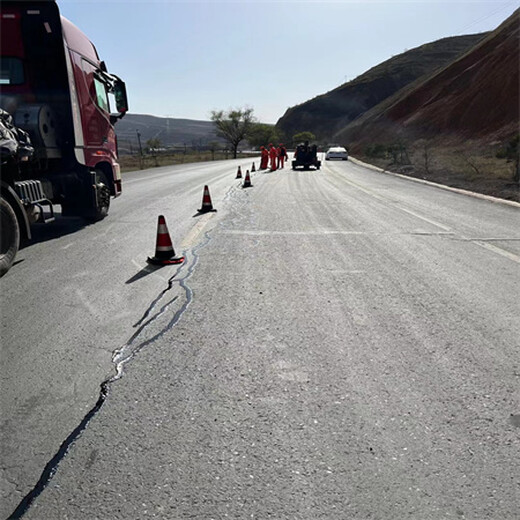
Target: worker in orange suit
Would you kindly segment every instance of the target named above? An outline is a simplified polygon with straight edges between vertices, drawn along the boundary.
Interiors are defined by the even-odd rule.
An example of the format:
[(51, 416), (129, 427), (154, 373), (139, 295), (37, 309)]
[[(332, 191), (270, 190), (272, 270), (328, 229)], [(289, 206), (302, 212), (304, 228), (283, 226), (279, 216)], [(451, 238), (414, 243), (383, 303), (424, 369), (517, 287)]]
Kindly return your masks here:
[(267, 169), (268, 165), (269, 157), (269, 153), (267, 149), (263, 146), (260, 147), (261, 153), (261, 158), (260, 169), (263, 170)]
[(284, 145), (280, 144), (277, 150), (278, 154), (278, 168), (284, 169), (284, 161), (286, 160), (287, 156), (287, 151)]
[(277, 151), (273, 144), (269, 144), (270, 149), (269, 150), (269, 156), (271, 163), (271, 171), (276, 171), (277, 167), (277, 158), (278, 156)]

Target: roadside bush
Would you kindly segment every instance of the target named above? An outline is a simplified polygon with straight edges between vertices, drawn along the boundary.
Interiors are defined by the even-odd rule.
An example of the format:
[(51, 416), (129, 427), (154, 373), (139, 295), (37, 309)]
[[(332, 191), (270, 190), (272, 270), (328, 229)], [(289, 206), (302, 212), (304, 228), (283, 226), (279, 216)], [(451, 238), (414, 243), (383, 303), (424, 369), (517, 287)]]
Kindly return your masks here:
[(505, 145), (498, 150), (495, 156), (500, 159), (507, 159), (509, 163), (509, 161), (516, 159), (519, 153), (519, 148), (520, 134), (518, 134)]
[(513, 175), (513, 180), (520, 185), (520, 134), (517, 134), (514, 138), (510, 140), (507, 144), (498, 150), (496, 154), (496, 158), (501, 159), (506, 159), (507, 163), (514, 162)]
[(365, 147), (364, 153), (367, 157), (376, 158), (386, 158), (387, 154), (387, 148), (384, 144), (378, 143), (373, 143), (375, 144), (370, 144)]
[(400, 141), (392, 144), (387, 147), (387, 151), (388, 155), (392, 158), (392, 164), (399, 164), (401, 165), (406, 164), (410, 164), (410, 160), (408, 154), (407, 148), (406, 148), (405, 144)]

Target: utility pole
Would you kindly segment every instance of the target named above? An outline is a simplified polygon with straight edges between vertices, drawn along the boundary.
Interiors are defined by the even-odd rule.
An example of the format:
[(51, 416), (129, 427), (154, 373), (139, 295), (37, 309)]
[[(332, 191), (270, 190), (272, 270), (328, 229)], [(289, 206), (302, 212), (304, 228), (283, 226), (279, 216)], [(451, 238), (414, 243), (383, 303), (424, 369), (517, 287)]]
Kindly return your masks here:
[(143, 169), (143, 157), (141, 141), (141, 136), (140, 132), (136, 129), (137, 136), (139, 149), (139, 159), (140, 169)]

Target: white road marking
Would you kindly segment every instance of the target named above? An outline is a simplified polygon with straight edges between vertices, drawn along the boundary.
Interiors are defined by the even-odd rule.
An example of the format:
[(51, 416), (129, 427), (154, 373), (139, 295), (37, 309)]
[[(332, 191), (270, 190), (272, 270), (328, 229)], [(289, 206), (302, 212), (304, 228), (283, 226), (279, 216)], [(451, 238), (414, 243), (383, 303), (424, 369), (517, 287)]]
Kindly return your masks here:
[(417, 218), (446, 231), (451, 231), (451, 228), (417, 213), (411, 210), (406, 209), (391, 201), (385, 197), (377, 194), (372, 191), (365, 188), (354, 182), (344, 178), (343, 180), (354, 187), (373, 197), (377, 199), (391, 204), (395, 208), (399, 210), (409, 214)]
[(223, 230), (222, 234), (237, 235), (262, 236), (277, 236), (320, 235), (332, 234), (347, 235), (365, 235), (370, 233), (355, 231), (333, 230), (300, 231), (286, 231), (264, 230)]
[(134, 265), (135, 266), (140, 269), (143, 269), (147, 266), (143, 266), (133, 259), (131, 261)]
[[(489, 240), (495, 240), (493, 239), (484, 239), (480, 240), (470, 240), (475, 244), (520, 264), (520, 256), (493, 245), (487, 242)], [(398, 205), (394, 204), (394, 207), (417, 218), (429, 223), (446, 231), (452, 233), (451, 228), (408, 209), (403, 208)], [(382, 196), (377, 195), (353, 182), (346, 179), (344, 179), (347, 183), (372, 196), (380, 200), (383, 200), (387, 202), (392, 202)], [(405, 176), (398, 175), (407, 179), (409, 178)], [(452, 190), (455, 191), (463, 192), (463, 190)], [(466, 194), (471, 194), (471, 192), (467, 192)], [(497, 201), (501, 201), (501, 199), (496, 199)]]
[(510, 252), (496, 246), (487, 242), (479, 240), (470, 240), (475, 244), (481, 247), (489, 250), (513, 261), (520, 264), (520, 257)]
[(451, 231), (451, 228), (447, 227), (440, 223), (423, 216), (416, 213), (410, 210), (403, 208), (399, 206), (395, 206), (401, 211), (405, 212), (433, 225), (442, 229), (445, 231)]
[(433, 232), (420, 231), (398, 232), (393, 233), (383, 232), (352, 231), (348, 230), (320, 230), (298, 231), (256, 230), (224, 230), (220, 233), (231, 235), (266, 236), (308, 236), (331, 235), (353, 235), (376, 236), (401, 235), (418, 236), (451, 236), (455, 234), (451, 231)]
[(185, 250), (190, 249), (195, 246), (198, 241), (200, 236), (203, 232), (210, 220), (216, 213), (212, 212), (211, 213), (207, 213), (200, 216), (198, 222), (192, 228), (183, 241), (181, 245), (181, 250)]
[(98, 312), (97, 310), (89, 301), (84, 295), (82, 291), (80, 289), (76, 289), (76, 294), (78, 298), (83, 304), (90, 313), (94, 316), (98, 316)]

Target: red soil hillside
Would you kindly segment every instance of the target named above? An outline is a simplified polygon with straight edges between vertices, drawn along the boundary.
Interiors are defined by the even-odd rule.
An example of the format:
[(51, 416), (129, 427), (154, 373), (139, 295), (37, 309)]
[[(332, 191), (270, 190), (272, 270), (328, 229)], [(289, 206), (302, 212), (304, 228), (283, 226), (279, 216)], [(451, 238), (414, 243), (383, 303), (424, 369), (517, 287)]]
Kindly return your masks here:
[(358, 145), (378, 141), (394, 141), (397, 136), (410, 140), (432, 137), (444, 137), (491, 141), (497, 139), (505, 139), (518, 132), (520, 104), (519, 86), (520, 42), (520, 8), (493, 32), (463, 56), (407, 93), (397, 93), (391, 105), (377, 107), (354, 121), (338, 134), (339, 141)]

